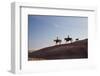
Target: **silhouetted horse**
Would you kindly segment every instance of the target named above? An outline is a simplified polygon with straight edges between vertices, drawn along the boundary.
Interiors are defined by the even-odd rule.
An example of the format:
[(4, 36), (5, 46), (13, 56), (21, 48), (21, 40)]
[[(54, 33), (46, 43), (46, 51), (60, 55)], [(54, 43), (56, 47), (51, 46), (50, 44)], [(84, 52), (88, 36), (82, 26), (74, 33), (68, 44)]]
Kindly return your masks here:
[(80, 39), (78, 38), (74, 39), (77, 41)]
[(72, 38), (69, 37), (69, 34), (68, 37), (63, 39), (67, 42), (69, 42), (69, 40), (72, 44)]
[(62, 40), (58, 39), (58, 36), (57, 39), (53, 41), (57, 43), (55, 44), (61, 44)]

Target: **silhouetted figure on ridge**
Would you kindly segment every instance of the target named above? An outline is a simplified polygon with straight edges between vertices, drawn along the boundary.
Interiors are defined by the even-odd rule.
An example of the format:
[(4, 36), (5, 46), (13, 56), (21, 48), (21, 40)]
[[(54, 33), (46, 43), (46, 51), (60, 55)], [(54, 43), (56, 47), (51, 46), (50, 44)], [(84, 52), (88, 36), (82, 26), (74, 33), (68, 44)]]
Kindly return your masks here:
[(78, 38), (74, 39), (77, 41), (80, 39)]
[(67, 38), (65, 38), (63, 39), (67, 42), (65, 43), (70, 42), (71, 42), (71, 44), (73, 39), (69, 37), (69, 34)]
[(53, 41), (56, 42), (56, 46), (58, 44), (61, 44), (62, 40), (58, 39), (58, 36), (56, 40)]

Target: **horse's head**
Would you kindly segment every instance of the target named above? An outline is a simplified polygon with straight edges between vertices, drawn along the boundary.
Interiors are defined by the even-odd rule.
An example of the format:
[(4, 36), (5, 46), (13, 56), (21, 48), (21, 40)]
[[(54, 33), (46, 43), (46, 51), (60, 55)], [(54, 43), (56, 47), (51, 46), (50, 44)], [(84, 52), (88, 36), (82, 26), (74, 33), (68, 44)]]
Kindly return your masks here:
[(57, 40), (52, 40), (55, 42)]
[(64, 38), (64, 40), (67, 40), (67, 38)]
[(69, 41), (69, 38), (64, 38), (64, 40)]

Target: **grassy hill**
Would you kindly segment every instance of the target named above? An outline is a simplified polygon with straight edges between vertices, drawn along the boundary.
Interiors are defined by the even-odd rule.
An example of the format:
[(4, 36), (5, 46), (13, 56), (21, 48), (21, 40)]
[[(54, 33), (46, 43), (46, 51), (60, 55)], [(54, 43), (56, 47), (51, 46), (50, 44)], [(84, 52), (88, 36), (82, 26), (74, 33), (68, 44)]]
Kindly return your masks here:
[(83, 39), (85, 40), (80, 40), (72, 43), (66, 44), (57, 45), (49, 47), (43, 48), (39, 50), (29, 53), (28, 54), (29, 60), (45, 60), (60, 59), (68, 59), (83, 58), (88, 58), (88, 39)]

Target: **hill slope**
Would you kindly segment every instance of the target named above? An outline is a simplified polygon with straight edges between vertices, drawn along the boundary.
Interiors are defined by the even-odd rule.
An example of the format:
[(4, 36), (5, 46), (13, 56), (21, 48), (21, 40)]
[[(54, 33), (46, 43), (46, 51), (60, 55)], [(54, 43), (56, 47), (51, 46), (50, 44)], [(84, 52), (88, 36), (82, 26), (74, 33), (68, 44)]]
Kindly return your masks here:
[(66, 59), (81, 58), (87, 58), (88, 56), (88, 39), (84, 39), (86, 40), (80, 40), (72, 43), (66, 44), (57, 45), (50, 47), (44, 48), (36, 51), (28, 54), (29, 60), (37, 60), (50, 59), (48, 60), (53, 59)]

